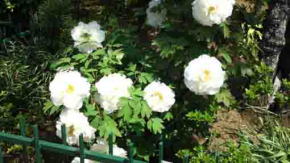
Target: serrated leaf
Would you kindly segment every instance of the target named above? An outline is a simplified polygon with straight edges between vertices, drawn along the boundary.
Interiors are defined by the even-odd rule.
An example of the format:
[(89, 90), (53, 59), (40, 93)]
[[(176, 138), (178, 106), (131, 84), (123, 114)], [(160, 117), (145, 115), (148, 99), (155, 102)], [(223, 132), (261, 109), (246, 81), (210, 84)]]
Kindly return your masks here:
[(98, 129), (99, 131), (100, 136), (106, 139), (108, 138), (110, 134), (113, 134), (114, 139), (116, 136), (120, 137), (121, 135), (121, 134), (117, 126), (117, 123), (112, 119), (108, 116), (104, 116), (104, 120), (101, 122), (100, 123), (99, 127), (95, 129)]
[(129, 120), (129, 123), (134, 124), (138, 123), (142, 126), (145, 126), (146, 123), (145, 120), (138, 118), (133, 118)]
[(168, 112), (164, 115), (163, 119), (167, 120), (168, 121), (172, 119), (173, 119), (173, 114), (171, 112)]
[(99, 116), (95, 116), (94, 118), (90, 123), (90, 125), (94, 127), (94, 128), (98, 128), (101, 122), (101, 118)]
[(138, 78), (139, 82), (145, 84), (146, 84), (153, 81), (153, 74), (147, 73), (141, 73)]
[(142, 105), (140, 101), (137, 101), (137, 102), (134, 108), (133, 109), (133, 117), (138, 117), (141, 113)]
[(136, 88), (133, 87), (129, 88), (130, 95), (133, 97), (143, 97), (143, 92), (140, 88)]
[(147, 128), (152, 132), (155, 134), (160, 133), (162, 133), (162, 131), (164, 128), (163, 124), (163, 120), (159, 118), (151, 118), (147, 123)]
[(147, 117), (148, 118), (151, 116), (152, 112), (152, 110), (151, 109), (145, 101), (142, 101), (141, 104), (142, 105), (141, 110), (141, 117), (143, 118)]
[(133, 113), (132, 109), (129, 104), (128, 100), (123, 100), (121, 104), (120, 102), (121, 107), (120, 105), (121, 108), (118, 112), (118, 117), (123, 117), (124, 120), (128, 122), (131, 118)]
[(140, 101), (141, 100), (137, 99), (138, 100), (134, 99), (129, 101), (129, 105), (132, 109), (134, 113), (135, 116), (138, 116), (140, 114), (142, 106)]
[(90, 104), (86, 104), (86, 111), (83, 113), (87, 116), (94, 116), (98, 114), (98, 113), (94, 105)]
[(223, 90), (221, 91), (215, 95), (215, 98), (217, 102), (222, 103), (226, 106), (229, 107), (233, 102), (234, 104), (235, 100), (230, 91), (228, 90)]

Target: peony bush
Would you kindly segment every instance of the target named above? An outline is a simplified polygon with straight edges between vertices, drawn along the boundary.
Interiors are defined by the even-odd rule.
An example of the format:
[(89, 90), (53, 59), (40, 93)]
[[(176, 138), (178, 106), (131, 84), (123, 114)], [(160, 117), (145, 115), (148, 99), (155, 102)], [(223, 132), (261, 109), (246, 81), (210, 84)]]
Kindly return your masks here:
[[(206, 140), (210, 138), (209, 125), (215, 121), (215, 113), (219, 110), (224, 108), (228, 109), (240, 106), (247, 98), (244, 94), (247, 84), (242, 85), (236, 88), (235, 79), (242, 79), (247, 80), (253, 76), (255, 72), (253, 65), (261, 65), (258, 56), (259, 49), (258, 43), (261, 38), (260, 27), (264, 13), (250, 13), (241, 5), (233, 0), (199, 0), (178, 2), (174, 1), (152, 0), (140, 7), (138, 2), (127, 1), (114, 10), (109, 7), (102, 8), (98, 14), (86, 18), (82, 18), (80, 22), (74, 22), (75, 27), (68, 28), (71, 32), (71, 44), (65, 49), (59, 52), (60, 57), (53, 62), (50, 67), (56, 73), (54, 78), (49, 85), (51, 101), (47, 101), (44, 110), (58, 116), (56, 127), (56, 135), (60, 137), (61, 124), (66, 126), (69, 144), (78, 146), (78, 135), (82, 133), (87, 144), (91, 149), (108, 153), (107, 139), (112, 133), (114, 141), (114, 154), (121, 157), (126, 157), (127, 140), (134, 142), (134, 153), (136, 158), (149, 161), (156, 158), (159, 139), (164, 139), (168, 144), (165, 148), (168, 161), (176, 161), (176, 156), (181, 157), (185, 155), (182, 149), (193, 151), (193, 147), (198, 143), (193, 139), (198, 135)], [(79, 158), (74, 158), (73, 162), (78, 162)]]

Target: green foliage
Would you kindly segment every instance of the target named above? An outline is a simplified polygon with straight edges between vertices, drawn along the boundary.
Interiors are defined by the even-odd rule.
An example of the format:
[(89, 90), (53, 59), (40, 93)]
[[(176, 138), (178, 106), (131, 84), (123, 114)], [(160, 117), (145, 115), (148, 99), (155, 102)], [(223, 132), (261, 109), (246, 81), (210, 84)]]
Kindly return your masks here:
[(218, 103), (222, 103), (224, 106), (229, 107), (233, 104), (237, 103), (236, 102), (234, 97), (229, 90), (221, 90), (220, 92), (215, 95), (216, 100)]
[(250, 148), (254, 158), (259, 162), (289, 162), (290, 156), (289, 145), (290, 147), (289, 135), (290, 137), (290, 132), (289, 128), (287, 128), (280, 126), (281, 125), (276, 122), (270, 121), (265, 124), (265, 128), (263, 134), (257, 136), (260, 142), (258, 144), (254, 144), (248, 141), (246, 142)]
[(163, 123), (163, 120), (159, 118), (152, 118), (148, 121), (147, 125), (148, 129), (154, 133), (154, 134), (161, 133), (162, 131), (163, 128), (164, 130), (164, 127), (162, 123)]
[(279, 106), (279, 108), (285, 108), (289, 107), (290, 101), (290, 81), (286, 80), (288, 79), (283, 79), (281, 84), (281, 88), (282, 90), (276, 93), (275, 96), (275, 100), (276, 102)]
[(112, 119), (108, 116), (106, 116), (105, 114), (104, 119), (97, 128), (101, 137), (104, 137), (106, 139), (108, 138), (110, 134), (113, 134), (113, 136), (121, 136), (121, 134), (117, 126), (117, 123)]
[(45, 49), (46, 51), (55, 52), (60, 49), (67, 47), (71, 42), (70, 35), (70, 31), (74, 23), (72, 17), (72, 5), (70, 0), (45, 0), (38, 8), (37, 14), (34, 17), (33, 22), (31, 27), (34, 36), (37, 40), (37, 43), (40, 47)]
[(265, 106), (268, 101), (267, 100), (268, 97), (273, 94), (273, 89), (272, 78), (270, 74), (273, 70), (272, 70), (264, 64), (262, 63), (258, 65), (255, 65), (254, 70), (255, 76), (252, 77), (252, 85), (251, 83), (248, 89), (246, 89), (245, 93), (247, 100), (248, 104), (250, 104), (260, 106)]
[(51, 73), (47, 71), (49, 55), (46, 53), (41, 51), (37, 51), (34, 46), (27, 46), (19, 42), (10, 42), (7, 47), (6, 54), (0, 56), (0, 88), (1, 86), (0, 95), (0, 107), (1, 119), (0, 123), (1, 129), (6, 129), (13, 130), (13, 127), (15, 127), (18, 121), (20, 116), (24, 116), (31, 121), (43, 120), (42, 111), (38, 108), (42, 108), (42, 104), (47, 98), (48, 94), (47, 85), (50, 80)]
[[(110, 134), (114, 135), (114, 140), (120, 144), (125, 144), (128, 138), (135, 143), (134, 152), (137, 157), (147, 160), (157, 156), (156, 150), (160, 134), (163, 135), (167, 144), (165, 151), (173, 155), (178, 152), (180, 158), (189, 154), (192, 162), (254, 162), (258, 153), (269, 160), (273, 158), (277, 160), (286, 157), (284, 146), (277, 145), (278, 138), (274, 143), (263, 142), (263, 146), (258, 146), (269, 151), (265, 156), (254, 144), (242, 143), (238, 145), (229, 144), (228, 150), (223, 152), (209, 152), (205, 146), (196, 146), (192, 139), (193, 134), (209, 137), (209, 125), (215, 121), (215, 114), (220, 108), (232, 109), (246, 104), (264, 106), (265, 98), (273, 93), (272, 82), (269, 74), (273, 71), (258, 60), (259, 42), (262, 37), (261, 31), (264, 11), (249, 13), (243, 8), (237, 5), (233, 15), (224, 23), (210, 27), (206, 27), (199, 24), (192, 18), (191, 4), (192, 0), (177, 1), (167, 0), (155, 9), (167, 8), (167, 19), (163, 26), (157, 29), (151, 28), (144, 24), (146, 14), (147, 1), (135, 0), (101, 1), (96, 2), (96, 6), (86, 6), (85, 1), (76, 12), (70, 0), (45, 0), (38, 8), (31, 27), (32, 37), (37, 46), (27, 45), (16, 45), (8, 48), (7, 55), (1, 56), (0, 63), (0, 109), (1, 127), (8, 128), (13, 124), (24, 114), (28, 117), (32, 116), (31, 120), (50, 119), (56, 120), (55, 116), (59, 114), (63, 108), (54, 106), (50, 101), (48, 93), (48, 86), (51, 79), (51, 74), (61, 69), (74, 69), (79, 71), (92, 85), (105, 75), (113, 73), (121, 73), (132, 79), (134, 87), (130, 89), (131, 98), (122, 98), (119, 103), (119, 110), (109, 114), (96, 103), (97, 89), (92, 87), (91, 96), (85, 100), (81, 110), (89, 119), (91, 125), (97, 129), (97, 136), (107, 139)], [(227, 79), (220, 92), (213, 96), (198, 96), (188, 90), (184, 85), (183, 71), (188, 62), (202, 54), (208, 54), (215, 57), (221, 61), (226, 72)], [(106, 39), (102, 47), (88, 54), (79, 53), (74, 47), (70, 34), (71, 29), (80, 21), (88, 22), (96, 19), (106, 33)], [(153, 112), (143, 98), (143, 90), (151, 81), (159, 80), (169, 85), (174, 91), (176, 95), (176, 104), (166, 113)], [(289, 104), (289, 82), (284, 81), (285, 92), (276, 94), (276, 99), (282, 107)], [(8, 7), (10, 13), (12, 8), (17, 9), (16, 1), (5, 0), (5, 8)], [(79, 13), (78, 20), (74, 20), (73, 13)], [(240, 95), (233, 89), (234, 86), (238, 87)], [(235, 80), (243, 82), (235, 84)], [(43, 108), (44, 116), (39, 108)], [(280, 155), (273, 157), (273, 153)]]
[(190, 158), (190, 162), (199, 163), (204, 163), (202, 162), (211, 163), (216, 163), (220, 162), (225, 163), (233, 163), (252, 162), (256, 162), (254, 159), (249, 146), (245, 144), (242, 144), (238, 146), (234, 144), (230, 143), (228, 144), (228, 148), (226, 151), (220, 152), (210, 152), (206, 150), (204, 146), (199, 146), (195, 147), (192, 151), (187, 150), (183, 150), (179, 151), (177, 155), (181, 158), (185, 156), (189, 156)]

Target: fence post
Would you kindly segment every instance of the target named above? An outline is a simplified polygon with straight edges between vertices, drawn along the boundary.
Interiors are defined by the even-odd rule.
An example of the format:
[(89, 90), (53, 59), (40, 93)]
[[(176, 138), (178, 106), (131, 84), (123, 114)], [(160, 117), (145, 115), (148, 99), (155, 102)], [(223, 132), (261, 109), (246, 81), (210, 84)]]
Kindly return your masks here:
[(184, 163), (189, 163), (189, 156), (187, 154), (185, 157), (184, 155), (183, 162)]
[(164, 155), (163, 156), (164, 152), (164, 146), (163, 139), (163, 135), (160, 136), (159, 149), (159, 163), (162, 163)]
[(128, 139), (129, 153), (129, 163), (133, 163), (133, 143), (129, 140)]
[(80, 153), (80, 163), (84, 163), (85, 157), (85, 151), (84, 153), (85, 147), (83, 138), (83, 134), (81, 134), (80, 136), (79, 134), (79, 139)]
[(113, 137), (112, 132), (109, 136), (109, 154), (112, 155), (113, 155)]
[(39, 132), (38, 127), (37, 125), (33, 125), (34, 142), (35, 150), (35, 160), (36, 158), (35, 162), (37, 163), (41, 163), (42, 162), (41, 153), (41, 147), (39, 141)]
[[(20, 128), (21, 136), (25, 137), (26, 135), (26, 125), (25, 121), (23, 117), (20, 118), (20, 124), (19, 122)], [(24, 158), (27, 163), (28, 161), (28, 157), (27, 146), (25, 145), (23, 145)]]
[(62, 124), (61, 128), (61, 132), (62, 142), (64, 145), (67, 145), (67, 141), (66, 128), (65, 124)]
[[(65, 124), (62, 124), (61, 127), (61, 131), (62, 143), (65, 145), (67, 145), (67, 141), (66, 128)], [(68, 157), (66, 156), (64, 156), (64, 161), (67, 162), (68, 162)]]
[(2, 149), (0, 145), (0, 163), (4, 163), (3, 154), (2, 153)]

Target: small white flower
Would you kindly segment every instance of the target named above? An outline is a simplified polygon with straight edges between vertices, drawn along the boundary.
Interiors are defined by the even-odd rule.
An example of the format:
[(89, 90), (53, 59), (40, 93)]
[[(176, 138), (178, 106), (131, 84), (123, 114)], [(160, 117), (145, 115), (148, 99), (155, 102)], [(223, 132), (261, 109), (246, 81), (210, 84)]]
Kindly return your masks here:
[[(80, 163), (80, 158), (79, 157), (75, 157), (71, 162), (72, 163)], [(84, 163), (95, 163), (95, 161), (87, 159), (86, 160), (85, 158)]]
[[(98, 139), (97, 142), (97, 144), (93, 144), (91, 147), (91, 150), (94, 151), (98, 152), (103, 153), (109, 154), (109, 147), (108, 142), (102, 139)], [(127, 151), (122, 148), (118, 147), (117, 145), (113, 145), (113, 155), (116, 156), (122, 157), (125, 158), (127, 157)]]
[(114, 112), (116, 109), (117, 111), (119, 107), (118, 104), (121, 97), (130, 97), (129, 89), (132, 85), (133, 84), (132, 80), (123, 75), (118, 73), (114, 73), (107, 76), (105, 76), (98, 81), (95, 85), (97, 89), (98, 93), (97, 100), (103, 109), (110, 113)]
[(146, 86), (144, 90), (144, 98), (149, 106), (153, 111), (160, 112), (164, 112), (169, 110), (175, 102), (175, 95), (171, 88), (169, 88), (166, 84), (159, 82), (157, 82), (155, 81)]
[(193, 17), (201, 24), (205, 26), (211, 26), (214, 24), (219, 24), (223, 22), (230, 16), (231, 16), (234, 4), (235, 4), (235, 0), (194, 0), (192, 4), (192, 9)]
[(113, 155), (116, 156), (122, 157), (125, 158), (127, 157), (127, 151), (122, 148), (118, 147), (117, 145), (113, 145)]
[(56, 74), (54, 78), (51, 82), (49, 86), (49, 88), (51, 95), (51, 99), (54, 104), (54, 105), (58, 106), (63, 105), (67, 108), (72, 109), (79, 109), (82, 107), (83, 101), (84, 98), (89, 96), (90, 94), (90, 85), (86, 78), (82, 77), (80, 73), (77, 71), (61, 71)]
[(185, 84), (190, 90), (194, 92), (198, 95), (212, 95), (217, 93), (222, 85), (225, 79), (225, 73), (222, 69), (222, 64), (215, 57), (211, 57), (207, 55), (202, 55), (197, 58), (191, 61), (185, 69), (184, 74), (184, 80)]
[(157, 27), (161, 26), (165, 19), (166, 15), (166, 10), (164, 9), (160, 10), (162, 11), (152, 11), (152, 9), (154, 10), (154, 8), (161, 4), (161, 0), (151, 0), (149, 3), (149, 5), (147, 9), (146, 8), (147, 20), (147, 24), (153, 27)]
[(74, 41), (74, 46), (78, 48), (80, 52), (89, 53), (90, 53), (100, 47), (102, 47), (102, 44), (101, 44), (105, 39), (105, 33), (104, 31), (100, 29), (100, 25), (95, 21), (89, 22), (91, 23), (86, 24), (82, 22), (79, 22), (78, 26), (74, 27), (71, 32), (71, 35)]
[(78, 146), (79, 142), (79, 135), (82, 134), (85, 142), (88, 142), (95, 138), (95, 135), (96, 129), (90, 126), (88, 119), (84, 114), (79, 112), (79, 111), (67, 109), (66, 109), (61, 112), (59, 119), (56, 124), (57, 132), (56, 130), (56, 135), (60, 137), (61, 139), (61, 126), (64, 124), (66, 126), (67, 140), (68, 144), (70, 145), (77, 144)]
[(109, 146), (107, 142), (108, 141), (106, 141), (102, 139), (97, 139), (96, 143), (91, 146), (90, 149), (90, 150), (95, 151), (101, 153), (105, 153), (105, 154), (109, 153)]

